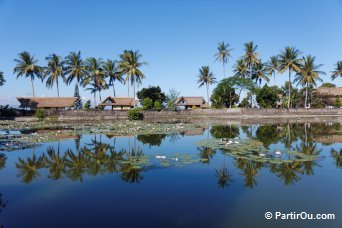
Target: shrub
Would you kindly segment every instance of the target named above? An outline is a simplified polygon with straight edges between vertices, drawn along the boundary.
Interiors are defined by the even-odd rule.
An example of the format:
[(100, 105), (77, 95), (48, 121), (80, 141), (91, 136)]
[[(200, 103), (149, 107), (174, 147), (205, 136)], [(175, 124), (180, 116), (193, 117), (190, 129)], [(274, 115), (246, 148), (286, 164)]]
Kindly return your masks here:
[(143, 118), (143, 113), (140, 112), (140, 109), (135, 108), (135, 109), (128, 110), (128, 119), (132, 121), (137, 120), (142, 120)]
[(193, 110), (198, 109), (197, 106), (192, 106), (192, 108)]
[(84, 105), (84, 109), (86, 110), (90, 110), (91, 105), (91, 101), (89, 99)]
[(162, 108), (162, 106), (160, 102), (158, 101), (157, 100), (154, 104), (154, 108), (156, 111), (160, 111)]
[(148, 98), (144, 98), (142, 101), (143, 110), (148, 110), (152, 109), (153, 105), (153, 100), (147, 97)]
[(41, 122), (45, 117), (45, 110), (43, 109), (37, 109), (35, 113), (35, 115)]

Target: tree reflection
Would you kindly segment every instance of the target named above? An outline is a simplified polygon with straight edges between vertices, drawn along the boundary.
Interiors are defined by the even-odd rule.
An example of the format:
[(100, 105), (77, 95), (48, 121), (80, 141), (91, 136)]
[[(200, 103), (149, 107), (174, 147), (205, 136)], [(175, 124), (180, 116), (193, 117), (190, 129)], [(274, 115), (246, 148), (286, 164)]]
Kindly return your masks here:
[(82, 175), (85, 171), (87, 166), (87, 161), (83, 153), (82, 154), (80, 150), (79, 149), (77, 153), (75, 153), (70, 149), (69, 148), (66, 152), (67, 156), (66, 163), (67, 170), (66, 168), (66, 176), (70, 178), (71, 180), (76, 181), (78, 180), (82, 182), (83, 180)]
[(246, 159), (241, 158), (237, 158), (235, 163), (236, 167), (242, 170), (245, 178), (245, 186), (249, 188), (252, 188), (256, 186), (257, 184), (256, 180), (255, 179), (258, 174), (258, 171), (263, 167), (263, 163), (251, 161)]
[[(2, 196), (2, 194), (0, 191), (0, 215), (2, 211), (5, 207), (6, 209), (6, 207), (8, 203), (8, 201), (4, 200)], [(1, 223), (0, 225), (1, 227)]]
[(5, 168), (7, 159), (7, 157), (4, 153), (0, 153), (0, 170), (4, 168)]
[(331, 155), (335, 160), (335, 164), (337, 168), (341, 168), (342, 166), (342, 149), (340, 149), (339, 153), (337, 150), (333, 149), (331, 149)]
[(151, 148), (151, 146), (160, 146), (162, 142), (166, 137), (166, 135), (164, 134), (149, 134), (145, 135), (138, 135), (136, 139), (144, 144), (148, 144)]
[(63, 173), (65, 172), (65, 168), (66, 154), (65, 154), (62, 156), (60, 152), (60, 142), (58, 142), (58, 146), (57, 153), (54, 148), (50, 146), (47, 150), (48, 157), (44, 157), (46, 162), (45, 164), (49, 169), (50, 173), (48, 177), (54, 180), (57, 180), (61, 178)]
[(211, 160), (216, 153), (216, 150), (213, 149), (208, 147), (197, 147), (197, 151), (198, 150), (200, 151), (200, 155), (201, 161), (203, 164), (209, 164)]
[(235, 125), (230, 125), (226, 126), (212, 126), (210, 130), (210, 134), (215, 138), (234, 138), (238, 136), (239, 136), (239, 128)]
[(19, 171), (19, 172), (18, 176), (22, 178), (22, 182), (26, 183), (30, 183), (40, 175), (38, 171), (39, 169), (44, 167), (44, 156), (41, 156), (37, 157), (34, 153), (34, 149), (32, 158), (27, 157), (26, 160), (21, 158), (20, 157), (17, 163), (16, 161), (16, 166)]

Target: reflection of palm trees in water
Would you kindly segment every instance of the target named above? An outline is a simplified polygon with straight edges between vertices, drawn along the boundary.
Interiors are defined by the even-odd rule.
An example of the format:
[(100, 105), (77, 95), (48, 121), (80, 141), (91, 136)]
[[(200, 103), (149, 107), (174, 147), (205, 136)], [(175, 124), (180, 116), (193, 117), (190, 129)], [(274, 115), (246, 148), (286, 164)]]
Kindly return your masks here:
[(255, 179), (255, 178), (258, 174), (258, 171), (263, 167), (263, 163), (251, 161), (242, 158), (238, 158), (235, 163), (236, 167), (237, 167), (243, 171), (243, 174), (245, 178), (245, 186), (249, 188), (253, 188), (257, 183)]
[(216, 150), (213, 149), (208, 147), (197, 147), (197, 150), (201, 151), (200, 152), (201, 162), (204, 164), (209, 164), (211, 160), (216, 153)]
[(0, 153), (0, 170), (4, 168), (5, 168), (7, 159), (7, 157), (4, 153)]
[[(2, 194), (0, 191), (0, 215), (2, 211), (2, 210), (7, 206), (8, 202), (9, 201), (3, 200)], [(1, 228), (1, 223), (0, 226)]]
[(337, 168), (341, 168), (342, 166), (342, 149), (340, 149), (339, 153), (337, 150), (333, 149), (331, 149), (331, 153), (330, 151), (332, 157), (335, 159), (335, 163)]
[(302, 173), (301, 169), (301, 163), (297, 162), (293, 162), (291, 163), (284, 163), (280, 164), (278, 168), (278, 172), (277, 176), (283, 181), (285, 185), (293, 185), (293, 184), (301, 179), (298, 175), (298, 173)]
[(66, 154), (63, 155), (63, 157), (60, 153), (60, 142), (58, 142), (57, 154), (54, 148), (50, 146), (47, 150), (47, 152), (48, 156), (46, 158), (44, 155), (46, 165), (49, 169), (50, 173), (49, 178), (54, 179), (52, 180), (57, 180), (61, 178), (63, 173), (65, 172), (65, 168)]
[(34, 153), (35, 149), (33, 149), (33, 153), (32, 158), (26, 158), (26, 160), (21, 158), (18, 159), (18, 162), (16, 162), (16, 166), (19, 171), (18, 177), (22, 177), (22, 182), (26, 183), (30, 183), (40, 175), (38, 171), (39, 169), (44, 167), (44, 157), (42, 156), (37, 157)]

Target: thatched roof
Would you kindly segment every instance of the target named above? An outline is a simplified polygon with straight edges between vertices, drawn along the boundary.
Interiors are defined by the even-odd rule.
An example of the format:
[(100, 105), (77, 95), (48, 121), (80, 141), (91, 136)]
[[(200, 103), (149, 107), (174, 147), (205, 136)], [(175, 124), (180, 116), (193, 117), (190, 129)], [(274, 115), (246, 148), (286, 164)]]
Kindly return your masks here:
[[(104, 106), (134, 106), (134, 98), (130, 97), (113, 97), (109, 96), (99, 105)], [(135, 103), (137, 104), (138, 102), (136, 99)]]
[(29, 108), (33, 109), (38, 108), (58, 108), (73, 107), (74, 103), (77, 99), (77, 97), (17, 97), (17, 99), (20, 103), (20, 108)]
[(337, 97), (341, 97), (342, 95), (342, 87), (320, 87), (318, 88), (317, 88), (316, 92), (323, 95), (327, 95)]
[(193, 106), (208, 107), (208, 105), (205, 101), (203, 97), (185, 97), (181, 96), (183, 97), (179, 97), (176, 101), (177, 106)]

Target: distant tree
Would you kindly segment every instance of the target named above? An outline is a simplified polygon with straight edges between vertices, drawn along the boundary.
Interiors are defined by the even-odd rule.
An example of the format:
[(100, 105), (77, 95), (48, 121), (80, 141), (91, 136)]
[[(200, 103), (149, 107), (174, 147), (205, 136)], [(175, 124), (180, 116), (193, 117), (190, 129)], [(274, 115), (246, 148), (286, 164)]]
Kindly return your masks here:
[(223, 75), (225, 79), (225, 66), (228, 62), (230, 57), (231, 57), (231, 51), (234, 49), (231, 49), (229, 44), (224, 42), (220, 42), (218, 45), (217, 51), (218, 51), (215, 55), (216, 61), (218, 61), (222, 62), (223, 66)]
[(103, 63), (102, 59), (97, 59), (92, 57), (87, 59), (86, 58), (85, 64), (87, 76), (85, 78), (83, 82), (84, 86), (92, 83), (92, 88), (96, 88), (99, 93), (99, 97), (101, 103), (102, 100), (101, 95), (101, 91), (105, 89), (107, 89), (108, 86), (105, 79), (106, 75), (103, 69)]
[(154, 106), (153, 100), (148, 97), (147, 97), (143, 99), (142, 102), (142, 106), (144, 110), (151, 110)]
[(36, 77), (42, 80), (43, 82), (43, 69), (41, 66), (37, 65), (38, 61), (38, 60), (33, 57), (29, 52), (24, 51), (24, 52), (19, 53), (19, 58), (13, 60), (17, 63), (14, 68), (14, 72), (17, 76), (17, 78), (22, 76), (29, 77), (30, 76), (33, 95), (35, 98), (35, 94), (33, 82), (35, 78)]
[(218, 84), (215, 89), (214, 89), (210, 99), (211, 99), (212, 105), (214, 108), (218, 108), (227, 107), (225, 108), (231, 107), (239, 101), (239, 97), (235, 92), (235, 90), (230, 83), (228, 79), (223, 79)]
[(264, 108), (274, 108), (276, 107), (276, 103), (278, 100), (278, 95), (280, 92), (281, 91), (277, 88), (279, 87), (270, 87), (266, 84), (261, 88), (256, 90), (256, 99), (259, 105)]
[(244, 49), (245, 53), (243, 57), (242, 58), (244, 61), (249, 70), (249, 77), (252, 78), (253, 70), (253, 68), (255, 65), (260, 63), (259, 55), (256, 51), (257, 49), (257, 45), (253, 45), (255, 44), (251, 41), (252, 42), (245, 43), (244, 46), (245, 47)]
[(121, 83), (123, 82), (123, 78), (120, 71), (117, 69), (116, 62), (108, 59), (103, 65), (103, 67), (106, 77), (109, 77), (109, 85), (111, 85), (113, 89), (113, 94), (114, 98), (116, 96), (115, 91), (115, 87), (114, 85), (115, 81), (121, 82)]
[(271, 56), (269, 60), (266, 64), (266, 70), (270, 76), (274, 75), (274, 82), (275, 80), (275, 75), (277, 71), (278, 73), (279, 65), (278, 56)]
[(168, 94), (167, 97), (166, 102), (167, 100), (167, 106), (170, 110), (174, 111), (177, 110), (177, 106), (176, 102), (178, 98), (180, 93), (174, 89), (170, 89)]
[[(125, 81), (128, 85), (128, 97), (129, 95), (129, 85), (130, 81), (132, 86), (133, 85), (134, 100), (136, 96), (135, 91), (135, 89), (136, 83), (140, 84), (142, 79), (146, 77), (140, 69), (143, 66), (148, 64), (146, 62), (142, 62), (139, 60), (143, 57), (142, 56), (138, 51), (129, 50), (125, 50), (120, 56), (120, 60), (118, 63), (118, 68), (122, 74), (122, 75), (126, 75), (126, 77)], [(136, 106), (136, 104), (133, 105)]]
[(76, 101), (74, 102), (74, 106), (75, 110), (79, 110), (82, 109), (83, 105), (81, 97), (80, 97), (78, 85), (76, 83), (74, 93), (74, 97), (77, 97)]
[(231, 86), (237, 90), (238, 92), (239, 98), (240, 96), (242, 91), (245, 90), (253, 90), (255, 86), (254, 82), (249, 78), (243, 77), (236, 75), (233, 76), (228, 78), (227, 79), (227, 80)]
[(158, 86), (149, 86), (148, 88), (144, 88), (140, 91), (137, 92), (137, 95), (138, 99), (143, 100), (146, 98), (150, 98), (153, 102), (154, 103), (158, 101), (161, 105), (162, 104), (166, 101), (166, 95), (162, 92), (160, 87)]
[(78, 52), (70, 52), (70, 54), (69, 55), (65, 57), (65, 75), (68, 75), (67, 82), (69, 84), (74, 80), (76, 80), (78, 85), (82, 85), (83, 84), (83, 80), (86, 74), (86, 71), (84, 63), (81, 57), (81, 53), (80, 51)]
[(235, 65), (234, 66), (233, 73), (234, 71), (234, 76), (238, 77), (247, 78), (248, 68), (246, 64), (243, 59), (238, 59)]
[(258, 82), (260, 87), (262, 80), (266, 80), (264, 81), (269, 82), (269, 75), (265, 64), (260, 60), (259, 61), (259, 62), (254, 65), (253, 70), (252, 79), (255, 80), (255, 83), (258, 84)]
[(239, 107), (250, 108), (251, 106), (249, 100), (250, 100), (249, 97), (244, 97), (246, 98), (243, 98), (239, 105)]
[(319, 71), (319, 69), (322, 65), (323, 64), (316, 65), (315, 62), (315, 58), (310, 55), (303, 57), (303, 63), (300, 70), (296, 75), (296, 77), (294, 81), (303, 86), (305, 86), (306, 90), (305, 95), (305, 107), (307, 107), (308, 100), (309, 86), (312, 85), (316, 86), (316, 81), (322, 81), (322, 80), (319, 75), (325, 75), (326, 73), (322, 71)]
[(282, 75), (285, 71), (289, 71), (288, 84), (289, 88), (288, 90), (289, 94), (288, 95), (288, 109), (291, 108), (291, 82), (292, 84), (291, 78), (291, 74), (293, 71), (298, 72), (300, 71), (301, 61), (299, 57), (300, 51), (294, 47), (285, 47), (285, 50), (281, 52), (280, 56), (279, 57), (279, 71)]
[(333, 80), (339, 77), (342, 77), (342, 61), (338, 61), (336, 64), (336, 66), (334, 70), (333, 72), (332, 70), (332, 74), (331, 76), (332, 80)]
[(332, 83), (330, 83), (326, 82), (328, 83), (324, 83), (319, 87), (326, 87), (331, 88), (336, 87), (336, 85)]
[(3, 86), (5, 83), (6, 82), (4, 78), (3, 72), (0, 71), (0, 86)]
[(211, 72), (209, 66), (202, 66), (202, 67), (199, 71), (198, 79), (197, 84), (198, 82), (200, 88), (201, 87), (204, 85), (206, 86), (207, 100), (210, 108), (209, 91), (209, 85), (216, 83), (216, 79), (214, 76), (213, 72)]
[(155, 101), (157, 102), (154, 102), (154, 108), (156, 111), (160, 111), (163, 107), (161, 103), (159, 101)]
[(59, 56), (55, 54), (49, 55), (51, 56), (46, 57), (47, 62), (48, 61), (47, 65), (44, 69), (45, 71), (44, 73), (45, 77), (48, 77), (46, 82), (46, 86), (51, 89), (56, 81), (57, 95), (59, 98), (59, 78), (61, 78), (65, 83), (66, 81), (66, 79), (64, 74), (65, 70), (64, 63), (65, 65), (65, 61)]

